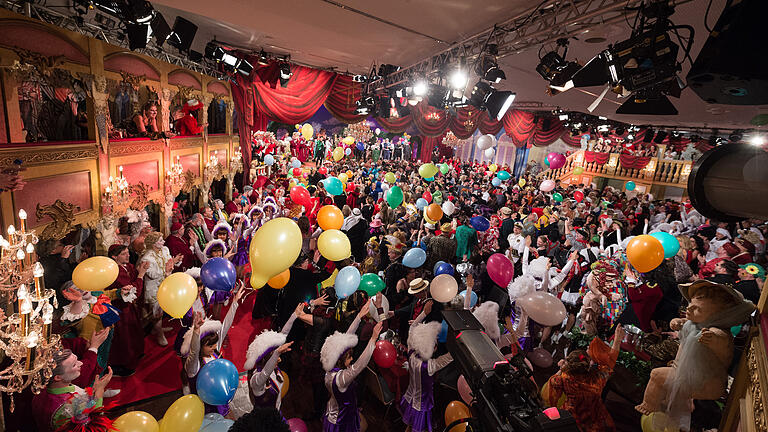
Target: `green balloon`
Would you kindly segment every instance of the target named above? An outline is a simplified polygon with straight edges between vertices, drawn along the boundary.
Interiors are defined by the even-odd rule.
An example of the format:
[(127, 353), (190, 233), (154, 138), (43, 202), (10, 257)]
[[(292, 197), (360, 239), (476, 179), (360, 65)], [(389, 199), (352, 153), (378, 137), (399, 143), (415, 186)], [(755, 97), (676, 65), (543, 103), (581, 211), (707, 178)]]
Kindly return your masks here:
[(559, 193), (554, 193), (553, 196), (553, 200), (556, 202), (562, 202), (563, 200), (563, 196)]
[(366, 273), (361, 276), (359, 285), (358, 289), (366, 292), (369, 296), (373, 296), (384, 289), (385, 285), (384, 281), (377, 275), (373, 273)]
[(386, 200), (390, 207), (394, 209), (399, 206), (403, 201), (404, 196), (402, 190), (399, 186), (393, 186), (387, 191), (386, 196)]
[(440, 172), (443, 174), (449, 173), (448, 172), (450, 168), (448, 164), (444, 163), (443, 162), (440, 166)]
[(442, 193), (441, 191), (436, 191), (436, 192), (432, 194), (432, 201), (437, 204), (439, 205), (442, 204), (443, 200)]

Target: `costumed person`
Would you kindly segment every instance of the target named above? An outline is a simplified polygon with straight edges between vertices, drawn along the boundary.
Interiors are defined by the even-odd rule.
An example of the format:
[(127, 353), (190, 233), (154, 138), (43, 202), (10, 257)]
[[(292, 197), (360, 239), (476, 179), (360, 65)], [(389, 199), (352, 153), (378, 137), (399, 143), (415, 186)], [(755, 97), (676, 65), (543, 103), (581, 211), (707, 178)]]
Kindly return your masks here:
[[(71, 350), (63, 349), (53, 354), (53, 360), (55, 364), (50, 380), (45, 390), (34, 396), (32, 403), (32, 408), (38, 432), (53, 432), (57, 430), (73, 417), (74, 411), (73, 401), (76, 395), (86, 395), (88, 390), (77, 386), (72, 382), (80, 376), (83, 364)], [(91, 391), (95, 402), (94, 407), (98, 407), (102, 405), (106, 387), (112, 377), (112, 371), (110, 367), (105, 375), (95, 378)]]
[(168, 249), (164, 244), (162, 234), (158, 232), (151, 232), (146, 235), (144, 240), (145, 252), (140, 261), (140, 266), (145, 266), (144, 261), (149, 263), (144, 276), (144, 292), (145, 302), (155, 320), (152, 331), (156, 335), (157, 341), (160, 346), (166, 346), (168, 342), (164, 334), (162, 323), (162, 310), (159, 305), (157, 299), (157, 293), (160, 285), (165, 278), (173, 272), (176, 266), (180, 265), (183, 258), (182, 254), (172, 258)]
[(434, 406), (433, 387), (433, 375), (446, 366), (453, 360), (451, 354), (445, 354), (435, 359), (431, 358), (437, 346), (437, 339), (441, 326), (440, 322), (421, 323), (431, 311), (432, 302), (428, 302), (424, 307), (424, 309), (413, 322), (410, 327), (407, 343), (408, 347), (409, 386), (400, 403), (403, 421), (408, 426), (407, 432), (415, 432), (432, 431), (432, 410)]
[(63, 424), (55, 432), (107, 432), (114, 431), (113, 421), (106, 414), (111, 405), (105, 406), (95, 397), (93, 388), (90, 387), (85, 389), (85, 393), (80, 393), (72, 394), (68, 404), (71, 408), (72, 417), (63, 420)]
[(623, 327), (619, 325), (615, 330), (613, 342), (610, 347), (598, 337), (593, 338), (586, 352), (582, 350), (576, 350), (571, 352), (562, 360), (558, 364), (560, 370), (550, 378), (547, 384), (549, 389), (548, 398), (545, 402), (550, 406), (555, 406), (564, 394), (566, 398), (562, 409), (567, 410), (576, 420), (579, 430), (583, 432), (604, 432), (616, 430), (614, 423), (602, 400), (603, 388), (611, 375), (620, 351), (620, 346), (625, 334)]
[[(374, 327), (368, 343), (361, 355), (353, 363), (352, 350), (358, 344), (358, 338), (352, 326), (344, 333), (336, 332), (327, 338), (321, 350), (320, 359), (325, 373), (325, 385), (330, 395), (323, 421), (323, 432), (360, 432), (360, 419), (357, 404), (356, 379), (369, 363), (383, 324), (379, 321)], [(368, 302), (362, 307), (367, 310), (369, 306)]]
[(738, 291), (748, 300), (756, 304), (758, 303), (760, 297), (761, 291), (760, 287), (766, 275), (764, 268), (758, 264), (754, 263), (748, 263), (739, 267), (738, 274), (739, 281), (733, 287)]
[(112, 367), (116, 376), (129, 376), (133, 374), (141, 358), (144, 354), (144, 332), (137, 300), (141, 298), (143, 293), (143, 278), (150, 263), (143, 261), (138, 268), (129, 263), (130, 254), (126, 245), (111, 245), (108, 251), (108, 256), (114, 260), (118, 265), (119, 270), (117, 279), (109, 288), (121, 290), (121, 297), (113, 300), (112, 304), (119, 310), (120, 320), (115, 324), (112, 344), (110, 352), (109, 363)]
[(185, 271), (195, 265), (195, 257), (193, 251), (194, 245), (190, 247), (190, 241), (197, 243), (196, 234), (193, 235), (196, 237), (188, 238), (184, 238), (184, 227), (181, 223), (175, 222), (171, 225), (170, 230), (171, 234), (165, 239), (165, 244), (168, 249), (171, 256), (182, 255), (183, 257), (181, 264), (176, 270)]
[[(195, 313), (192, 331), (185, 334), (181, 349), (182, 354), (185, 354), (184, 369), (189, 379), (191, 393), (196, 393), (196, 382), (197, 376), (205, 364), (221, 357), (220, 351), (223, 343), (232, 324), (239, 305), (239, 301), (245, 292), (245, 286), (241, 283), (233, 298), (232, 304), (223, 322), (212, 320), (206, 320), (202, 312)], [(205, 404), (206, 413), (218, 413), (225, 417), (229, 412), (229, 405), (220, 405), (216, 406)]]
[(156, 101), (148, 101), (143, 107), (141, 111), (137, 113), (133, 116), (125, 120), (122, 125), (129, 137), (149, 137), (156, 139), (160, 132), (158, 125), (157, 117), (159, 109)]
[(643, 402), (634, 409), (647, 416), (655, 412), (665, 412), (665, 416), (654, 416), (654, 428), (660, 430), (666, 429), (690, 431), (690, 417), (694, 399), (701, 400), (717, 400), (725, 394), (728, 381), (728, 370), (731, 364), (734, 349), (733, 338), (730, 332), (731, 327), (744, 323), (755, 310), (755, 305), (730, 286), (718, 284), (703, 279), (692, 283), (680, 285), (680, 292), (689, 303), (685, 318), (676, 318), (669, 324), (673, 331), (677, 331), (680, 344), (672, 366), (653, 369), (644, 394)]
[(179, 135), (186, 136), (202, 134), (203, 128), (208, 125), (207, 123), (199, 124), (197, 119), (193, 113), (199, 111), (203, 106), (202, 102), (194, 99), (190, 99), (184, 104), (181, 109), (182, 116), (175, 120), (175, 129)]
[(235, 225), (237, 234), (237, 244), (235, 252), (231, 259), (232, 263), (235, 265), (238, 279), (244, 279), (244, 274), (246, 266), (249, 262), (249, 249), (252, 231), (250, 228), (250, 220), (246, 215), (238, 213), (231, 216), (232, 220)]
[(623, 270), (615, 259), (602, 259), (592, 264), (591, 271), (586, 279), (585, 285), (582, 289), (585, 293), (583, 297), (583, 305), (580, 312), (581, 326), (586, 334), (592, 336), (603, 330), (610, 328), (627, 306), (627, 290), (623, 275)]

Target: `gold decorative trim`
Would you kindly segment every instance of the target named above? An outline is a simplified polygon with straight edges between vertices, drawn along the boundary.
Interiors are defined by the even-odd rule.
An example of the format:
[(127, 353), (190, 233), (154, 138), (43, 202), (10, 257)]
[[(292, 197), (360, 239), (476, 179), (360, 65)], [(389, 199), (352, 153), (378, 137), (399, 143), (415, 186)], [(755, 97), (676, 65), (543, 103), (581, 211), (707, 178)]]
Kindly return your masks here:
[(53, 204), (42, 206), (38, 203), (36, 206), (36, 215), (39, 220), (46, 216), (52, 217), (53, 221), (47, 224), (39, 237), (43, 240), (47, 240), (52, 239), (57, 240), (61, 239), (69, 233), (72, 229), (72, 225), (75, 219), (74, 214), (75, 210), (80, 208), (73, 204), (64, 202), (57, 198)]
[(170, 147), (173, 150), (188, 148), (197, 147), (203, 148), (203, 142), (202, 138), (198, 138), (190, 139), (180, 138), (182, 139), (172, 139)]
[[(749, 376), (749, 385), (747, 390), (752, 406), (750, 407), (754, 415), (755, 431), (764, 432), (768, 430), (768, 420), (766, 417), (766, 408), (765, 401), (762, 389), (762, 383), (765, 376), (760, 373), (760, 368), (766, 366), (757, 358), (761, 355), (757, 353), (759, 349), (758, 345), (760, 342), (759, 336), (752, 339), (748, 352), (747, 365)], [(762, 353), (763, 357), (766, 354)]]
[(164, 148), (164, 143), (161, 141), (139, 142), (121, 142), (110, 142), (110, 146), (109, 150), (110, 156), (114, 156), (153, 152), (162, 152)]
[(98, 158), (98, 150), (95, 146), (94, 148), (74, 150), (40, 151), (25, 150), (14, 153), (4, 155), (0, 155), (0, 166), (10, 166), (18, 159), (23, 161), (26, 166), (46, 164), (56, 162), (65, 162), (88, 159), (94, 159)]

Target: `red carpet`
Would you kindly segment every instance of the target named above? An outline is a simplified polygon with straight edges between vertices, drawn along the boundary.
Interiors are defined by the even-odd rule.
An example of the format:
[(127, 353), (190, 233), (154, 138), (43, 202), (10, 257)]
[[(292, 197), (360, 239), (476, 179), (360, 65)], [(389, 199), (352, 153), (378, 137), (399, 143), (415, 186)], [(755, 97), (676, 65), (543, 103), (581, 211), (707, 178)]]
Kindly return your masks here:
[[(141, 360), (135, 374), (129, 377), (114, 377), (108, 387), (114, 389), (121, 389), (120, 393), (111, 400), (120, 405), (125, 405), (151, 398), (181, 389), (181, 361), (172, 348), (180, 325), (178, 320), (165, 321), (164, 326), (174, 328), (166, 334), (169, 344), (165, 347), (158, 346), (154, 335), (148, 335), (145, 339), (144, 356)], [(269, 319), (252, 320), (251, 313), (256, 296), (256, 292), (252, 292), (242, 301), (223, 347), (223, 357), (233, 362), (238, 369), (243, 372), (247, 347), (254, 336), (269, 326)], [(222, 316), (226, 313), (227, 309), (223, 307)]]

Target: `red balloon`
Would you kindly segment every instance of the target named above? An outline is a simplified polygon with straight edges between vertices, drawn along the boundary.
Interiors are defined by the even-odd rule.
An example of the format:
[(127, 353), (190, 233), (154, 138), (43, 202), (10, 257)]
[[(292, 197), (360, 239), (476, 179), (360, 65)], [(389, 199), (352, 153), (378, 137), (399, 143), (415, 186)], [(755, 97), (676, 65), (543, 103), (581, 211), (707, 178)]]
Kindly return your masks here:
[(292, 172), (294, 177), (298, 177), (301, 176), (302, 172), (301, 168), (293, 168), (293, 170)]
[(354, 183), (350, 182), (347, 184), (346, 191), (347, 192), (351, 192), (356, 189), (354, 188), (356, 187)]
[(488, 258), (487, 265), (487, 273), (495, 283), (505, 289), (512, 280), (514, 276), (514, 264), (504, 255), (500, 253), (495, 253)]
[(396, 357), (397, 357), (396, 352), (394, 345), (390, 342), (386, 340), (381, 340), (376, 342), (376, 345), (373, 354), (373, 358), (376, 364), (381, 368), (387, 369), (392, 367), (395, 363)]
[(323, 166), (318, 169), (318, 173), (323, 174), (323, 175), (327, 174), (327, 168)]
[(428, 203), (432, 201), (432, 196), (430, 192), (429, 191), (425, 191), (422, 196)]
[(311, 202), (310, 199), (310, 195), (308, 191), (305, 187), (301, 186), (294, 186), (290, 191), (290, 197), (292, 201), (303, 206), (308, 207)]
[(573, 193), (573, 196), (576, 201), (580, 203), (584, 198), (584, 194), (582, 191), (578, 190)]

